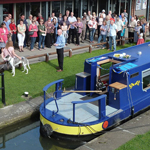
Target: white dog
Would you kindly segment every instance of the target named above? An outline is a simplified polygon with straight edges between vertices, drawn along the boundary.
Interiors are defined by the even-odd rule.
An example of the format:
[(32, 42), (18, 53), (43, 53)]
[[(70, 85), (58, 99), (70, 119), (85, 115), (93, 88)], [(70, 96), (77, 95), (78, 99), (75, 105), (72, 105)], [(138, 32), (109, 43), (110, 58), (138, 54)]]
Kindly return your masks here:
[[(12, 73), (14, 77), (15, 75), (15, 67), (20, 64), (22, 63), (24, 68), (25, 69), (21, 72), (24, 72), (26, 70), (27, 71), (26, 74), (28, 74), (28, 69), (29, 68), (30, 70), (29, 62), (27, 58), (23, 57), (22, 58), (21, 60), (17, 58), (13, 58), (8, 55), (8, 56), (5, 57), (5, 60), (8, 61), (12, 68)], [(27, 69), (27, 65), (28, 67)]]

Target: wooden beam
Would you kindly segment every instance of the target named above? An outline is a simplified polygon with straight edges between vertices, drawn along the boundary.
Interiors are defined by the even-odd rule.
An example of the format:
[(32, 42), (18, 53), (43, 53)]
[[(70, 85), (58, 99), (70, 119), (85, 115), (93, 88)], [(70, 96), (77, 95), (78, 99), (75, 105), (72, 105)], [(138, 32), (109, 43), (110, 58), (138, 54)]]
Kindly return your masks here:
[(101, 65), (109, 62), (116, 63), (120, 63), (122, 62), (117, 60), (111, 59), (105, 59), (107, 60), (103, 60), (96, 63), (99, 65)]

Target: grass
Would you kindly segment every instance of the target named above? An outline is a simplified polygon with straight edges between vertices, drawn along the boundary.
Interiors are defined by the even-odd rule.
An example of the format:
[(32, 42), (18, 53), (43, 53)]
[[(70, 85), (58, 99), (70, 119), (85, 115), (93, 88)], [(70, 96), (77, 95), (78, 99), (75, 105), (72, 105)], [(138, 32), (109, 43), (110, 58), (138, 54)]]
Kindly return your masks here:
[[(64, 79), (64, 86), (66, 87), (70, 87), (74, 86), (75, 82), (75, 74), (76, 74), (83, 71), (84, 67), (84, 63), (85, 59), (103, 54), (110, 52), (105, 49), (103, 50), (98, 50), (94, 51), (91, 53), (86, 53), (74, 55), (73, 54), (72, 58), (66, 57), (64, 59), (64, 70), (65, 71), (57, 73), (55, 67), (59, 65), (58, 64), (57, 59), (53, 60), (50, 60), (47, 64), (46, 62), (42, 62), (30, 65), (31, 69), (28, 75), (22, 72), (22, 69), (17, 69), (16, 67), (16, 73), (15, 77), (12, 77), (11, 70), (7, 71), (4, 72), (5, 76), (5, 89), (6, 105), (14, 104), (26, 100), (21, 97), (24, 92), (28, 90), (30, 97), (31, 95), (33, 99), (34, 98), (38, 96), (43, 95), (43, 90), (42, 92), (43, 87), (51, 82), (52, 82), (59, 79)], [(117, 50), (129, 47), (134, 45), (126, 44), (122, 46), (117, 47)], [(1, 101), (1, 94), (0, 96), (0, 107), (4, 107)], [(49, 92), (50, 92), (54, 91), (54, 87), (49, 90)]]
[(150, 148), (150, 141), (149, 143), (150, 139), (150, 131), (142, 135), (138, 135), (134, 138), (125, 144), (119, 147), (117, 150), (149, 150)]

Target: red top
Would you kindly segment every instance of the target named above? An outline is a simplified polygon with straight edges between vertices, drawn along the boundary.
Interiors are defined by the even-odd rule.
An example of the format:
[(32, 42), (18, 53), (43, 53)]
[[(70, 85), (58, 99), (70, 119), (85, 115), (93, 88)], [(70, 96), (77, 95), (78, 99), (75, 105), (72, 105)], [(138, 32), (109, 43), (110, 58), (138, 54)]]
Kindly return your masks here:
[[(16, 26), (13, 22), (13, 25), (12, 22), (9, 26), (11, 31), (11, 33), (16, 34)], [(15, 30), (15, 32), (12, 31)]]
[(0, 42), (5, 42), (6, 43), (8, 39), (7, 36), (9, 33), (7, 28), (3, 29), (4, 28), (0, 28)]
[(36, 32), (35, 30), (33, 35), (30, 35), (30, 37), (37, 37), (38, 36), (37, 33), (38, 29), (36, 25), (32, 25), (32, 23), (29, 27), (29, 31), (34, 30), (35, 28)]
[(42, 17), (37, 17), (37, 20), (40, 24), (40, 19), (43, 19), (44, 22), (44, 18)]

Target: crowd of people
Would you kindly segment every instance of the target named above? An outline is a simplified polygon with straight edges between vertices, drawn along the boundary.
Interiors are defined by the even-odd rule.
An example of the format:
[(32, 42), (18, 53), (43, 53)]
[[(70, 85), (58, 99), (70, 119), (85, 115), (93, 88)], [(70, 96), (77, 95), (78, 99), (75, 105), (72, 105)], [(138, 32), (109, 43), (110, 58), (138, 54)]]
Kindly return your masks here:
[[(96, 32), (98, 35), (98, 39), (97, 43), (109, 41), (109, 47), (108, 51), (112, 49), (112, 43), (114, 48), (113, 49), (115, 52), (116, 48), (116, 44), (120, 46), (120, 40), (116, 43), (116, 39), (120, 39), (124, 37), (126, 28), (128, 28), (128, 36), (134, 38), (129, 40), (130, 43), (135, 42), (138, 44), (144, 43), (146, 36), (146, 32), (149, 31), (149, 23), (146, 22), (146, 19), (139, 20), (137, 16), (131, 17), (130, 23), (128, 23), (128, 15), (126, 10), (118, 16), (110, 11), (106, 16), (105, 10), (96, 15), (94, 11), (91, 15), (90, 11), (84, 13), (82, 18), (74, 16), (74, 13), (67, 10), (64, 16), (60, 13), (58, 17), (55, 16), (55, 13), (52, 13), (50, 17), (45, 21), (39, 12), (38, 17), (30, 15), (26, 20), (24, 14), (22, 14), (16, 25), (14, 20), (11, 14), (5, 16), (4, 20), (1, 24), (0, 31), (0, 47), (1, 49), (5, 48), (8, 38), (12, 38), (13, 45), (14, 47), (17, 41), (19, 50), (21, 52), (25, 51), (22, 49), (27, 46), (30, 47), (30, 51), (34, 51), (34, 46), (37, 41), (38, 43), (38, 48), (40, 51), (46, 47), (49, 48), (56, 43), (58, 32), (57, 34), (58, 29), (62, 29), (62, 34), (65, 39), (65, 45), (72, 43), (76, 44), (77, 46), (80, 45), (80, 42), (84, 43), (84, 41), (88, 38), (90, 43), (94, 43), (94, 39)], [(107, 46), (104, 44), (102, 48), (103, 49)]]

